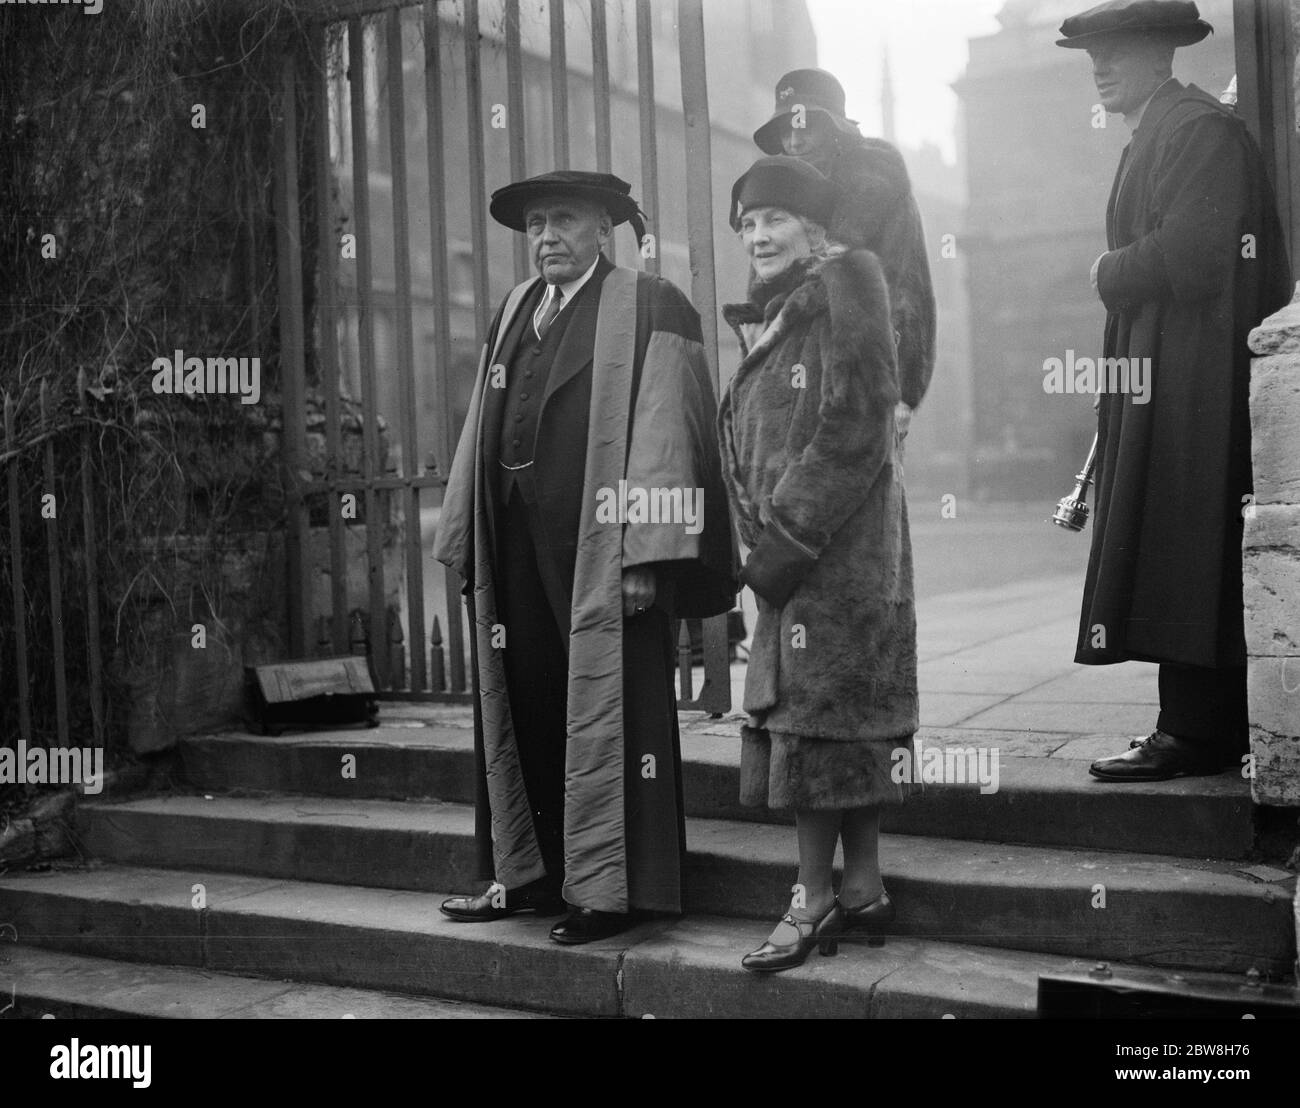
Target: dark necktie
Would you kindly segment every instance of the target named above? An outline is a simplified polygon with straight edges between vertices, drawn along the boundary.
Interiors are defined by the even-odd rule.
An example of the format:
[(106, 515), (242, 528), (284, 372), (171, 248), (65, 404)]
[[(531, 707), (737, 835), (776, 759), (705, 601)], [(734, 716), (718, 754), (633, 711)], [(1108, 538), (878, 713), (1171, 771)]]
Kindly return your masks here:
[(538, 338), (542, 338), (559, 313), (562, 303), (563, 293), (559, 286), (555, 286), (554, 291), (542, 313), (535, 323), (535, 328)]

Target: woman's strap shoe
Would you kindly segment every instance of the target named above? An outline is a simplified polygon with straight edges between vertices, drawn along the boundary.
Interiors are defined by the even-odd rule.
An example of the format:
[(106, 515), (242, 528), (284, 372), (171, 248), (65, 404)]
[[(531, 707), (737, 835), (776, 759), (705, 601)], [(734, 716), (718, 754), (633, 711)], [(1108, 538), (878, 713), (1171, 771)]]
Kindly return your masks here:
[(882, 890), (881, 895), (876, 899), (855, 908), (844, 908), (845, 930), (845, 938), (850, 941), (864, 936), (869, 945), (883, 945), (886, 933), (895, 920), (897, 915), (894, 903), (887, 892)]
[(843, 930), (843, 911), (836, 900), (825, 915), (818, 921), (797, 921), (788, 911), (781, 920), (794, 928), (798, 936), (791, 944), (775, 944), (769, 940), (742, 959), (742, 967), (754, 972), (775, 972), (801, 965), (816, 946), (824, 957), (837, 953), (837, 941)]

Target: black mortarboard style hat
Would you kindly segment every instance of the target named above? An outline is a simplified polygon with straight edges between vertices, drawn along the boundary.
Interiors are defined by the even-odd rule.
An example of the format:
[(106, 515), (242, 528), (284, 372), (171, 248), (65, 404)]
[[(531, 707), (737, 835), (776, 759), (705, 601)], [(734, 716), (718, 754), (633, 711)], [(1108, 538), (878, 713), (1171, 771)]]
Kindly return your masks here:
[(575, 196), (592, 202), (608, 212), (615, 226), (630, 220), (639, 242), (644, 238), (644, 215), (630, 195), (631, 184), (611, 174), (572, 170), (556, 170), (504, 186), (493, 192), (489, 210), (494, 220), (511, 229), (522, 233), (526, 230), (524, 217), (529, 205), (546, 197)]
[(783, 130), (797, 106), (802, 106), (805, 111), (816, 111), (828, 116), (839, 131), (856, 136), (860, 135), (855, 121), (845, 118), (845, 93), (839, 81), (826, 70), (807, 68), (788, 72), (776, 83), (774, 115), (754, 133), (754, 142), (767, 154), (778, 155), (783, 152), (781, 139)]
[(838, 194), (835, 185), (813, 166), (797, 157), (781, 155), (760, 157), (733, 185), (731, 208), (729, 215), (732, 230), (739, 230), (742, 212), (754, 207), (777, 207), (805, 217), (824, 227), (829, 224)]
[(1178, 47), (1200, 41), (1213, 31), (1212, 25), (1200, 18), (1196, 4), (1187, 0), (1110, 0), (1065, 20), (1060, 27), (1060, 33), (1067, 37), (1055, 41), (1057, 46), (1085, 49), (1104, 37), (1134, 33), (1161, 35)]

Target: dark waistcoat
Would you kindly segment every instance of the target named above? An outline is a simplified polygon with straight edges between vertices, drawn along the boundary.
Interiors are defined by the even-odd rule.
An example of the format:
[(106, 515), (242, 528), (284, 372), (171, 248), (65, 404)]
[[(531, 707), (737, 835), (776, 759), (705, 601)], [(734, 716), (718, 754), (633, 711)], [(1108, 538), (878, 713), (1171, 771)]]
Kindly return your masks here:
[[(488, 389), (484, 401), (482, 458), (496, 473), (492, 486), (503, 504), (516, 486), (527, 503), (535, 505), (547, 522), (547, 549), (562, 577), (571, 584), (581, 510), (591, 389), (591, 368), (602, 281), (612, 267), (602, 257), (594, 273), (552, 323), (539, 343), (531, 321), (546, 287), (541, 283), (525, 297), (497, 352), (495, 363), (505, 367), (504, 388)], [(511, 471), (501, 464), (522, 466), (530, 460), (534, 465)]]
[(498, 486), (502, 503), (506, 503), (516, 482), (526, 502), (535, 503), (536, 493), (530, 470), (535, 454), (538, 423), (547, 384), (563, 334), (572, 317), (574, 305), (570, 304), (552, 322), (541, 339), (537, 338), (533, 322), (535, 313), (548, 288), (543, 283), (535, 294), (529, 296), (507, 335), (499, 355), (499, 362), (504, 365), (506, 382), (498, 440)]

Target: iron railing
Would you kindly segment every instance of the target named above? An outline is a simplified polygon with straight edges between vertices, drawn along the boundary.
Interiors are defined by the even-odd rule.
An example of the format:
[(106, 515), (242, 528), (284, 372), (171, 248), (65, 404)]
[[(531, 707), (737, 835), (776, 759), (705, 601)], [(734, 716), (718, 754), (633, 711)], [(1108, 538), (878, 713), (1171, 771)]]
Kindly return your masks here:
[[(566, 0), (549, 0), (548, 51), (525, 50), (518, 0), (503, 0), (501, 24), (484, 30), (478, 0), (462, 0), (460, 21), (451, 5), (437, 0), (336, 0), (324, 9), (306, 56), (286, 58), (277, 146), (280, 286), (286, 477), (290, 490), (288, 605), (293, 653), (367, 651), (381, 696), (433, 699), (468, 696), (468, 633), (453, 572), (428, 573), (428, 509), (437, 508), (459, 430), (455, 349), (472, 335), (475, 351), (484, 343), (495, 301), (486, 198), (503, 181), (488, 179), (485, 52), (504, 50), (504, 132), (510, 179), (569, 165), (575, 149)], [(702, 0), (679, 0), (676, 10), (686, 151), (686, 209), (692, 297), (703, 319), (706, 352), (717, 388), (718, 363), (709, 123)], [(642, 206), (658, 242), (660, 211), (654, 25), (650, 0), (634, 0)], [(681, 705), (720, 713), (730, 708), (727, 623), (720, 617), (703, 622), (703, 678), (698, 687), (689, 649), (679, 649)], [(595, 167), (619, 172), (613, 164), (608, 16), (615, 0), (592, 0), (590, 8), (592, 120)], [(526, 75), (543, 65), (549, 70), (551, 150), (548, 164), (528, 165)], [(315, 204), (314, 232), (319, 241), (314, 349), (308, 349), (299, 212), (305, 190)], [(348, 463), (340, 429), (344, 361), (354, 367), (363, 421), (359, 464)], [(310, 369), (323, 396), (326, 425), (323, 457), (309, 458), (305, 432)], [(348, 590), (349, 533), (364, 509), (366, 580), (363, 597)], [(412, 249), (412, 181), (427, 194), (429, 252), (417, 272)], [(425, 180), (418, 180), (409, 158), (411, 108), (424, 113)], [(418, 381), (412, 278), (423, 285), (417, 311), (428, 335), (426, 379)], [(458, 291), (449, 266), (453, 237), (468, 241), (469, 281)], [(392, 282), (377, 280), (375, 251), (387, 234), (374, 222), (377, 208), (391, 209), (390, 251), (381, 259)], [(328, 544), (328, 590), (318, 588), (311, 548), (318, 541)], [(516, 282), (530, 275), (525, 242), (513, 235), (511, 268)], [(466, 156), (446, 114), (463, 98)], [(385, 466), (384, 415), (401, 454), (400, 466)], [(319, 541), (312, 538), (312, 505), (323, 503), (326, 521)], [(343, 265), (338, 236), (343, 217), (355, 239)], [(659, 272), (661, 248), (633, 261)], [(377, 353), (380, 300), (386, 326), (382, 362)], [(405, 74), (418, 65), (423, 69), (422, 94)], [(311, 121), (300, 123), (298, 103), (310, 104)], [(432, 415), (421, 438), (422, 401)], [(395, 533), (402, 557), (387, 560)], [(311, 188), (300, 190), (300, 157)], [(350, 207), (334, 197), (350, 191)]]
[[(86, 417), (86, 379), (84, 370), (78, 370), (77, 389), (80, 421), (76, 486), (60, 477), (63, 467), (56, 466), (56, 438), (65, 444), (69, 436), (56, 426), (47, 383), (41, 382), (37, 406), (20, 425), (18, 404), (7, 390), (0, 397), (3, 410), (3, 439), (0, 443), (0, 469), (4, 482), (8, 508), (0, 522), (0, 558), (8, 561), (13, 619), (6, 632), (12, 643), (13, 681), (0, 680), (0, 686), (15, 697), (19, 739), (24, 743), (70, 747), (70, 663), (66, 646), (70, 630), (64, 614), (82, 605), (65, 606), (63, 572), (64, 558), (82, 542), (85, 580), (74, 583), (84, 604), (86, 668), (72, 660), (73, 688), (87, 700), (94, 747), (104, 745), (103, 659), (100, 632), (100, 594), (96, 521), (96, 491), (92, 478), (92, 424)], [(50, 728), (38, 736), (33, 720), (33, 655), (28, 633), (40, 634), (40, 628), (31, 626), (29, 595), (40, 595), (48, 610), (53, 710), (52, 742), (47, 740)], [(45, 557), (44, 588), (28, 589), (24, 571), (41, 557), (27, 548), (23, 526), (24, 516), (40, 518)], [(40, 473), (38, 484), (24, 483), (19, 473), (24, 464)], [(0, 745), (11, 745), (8, 735), (0, 737)]]

